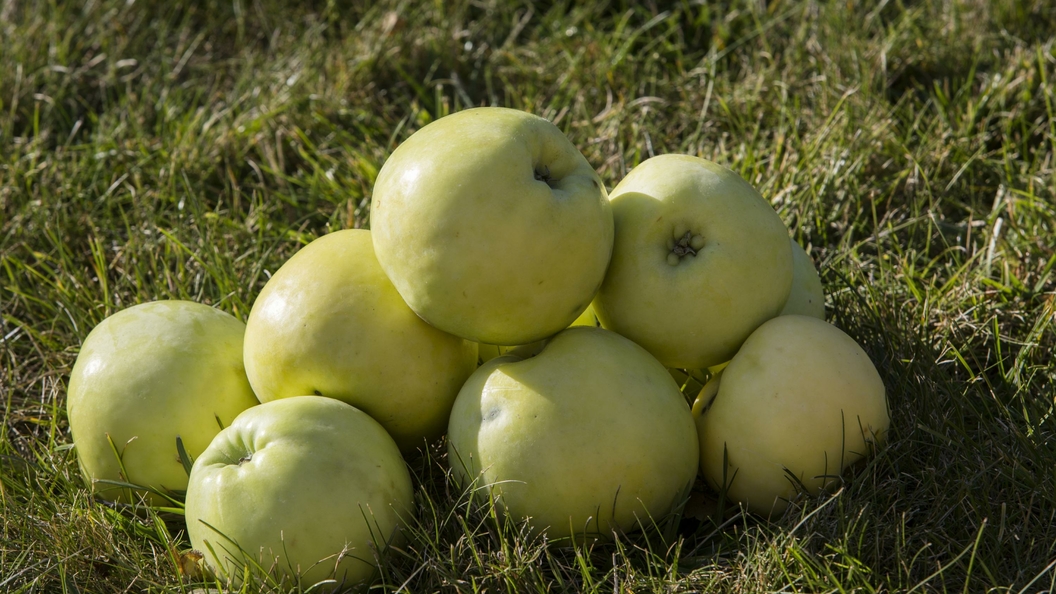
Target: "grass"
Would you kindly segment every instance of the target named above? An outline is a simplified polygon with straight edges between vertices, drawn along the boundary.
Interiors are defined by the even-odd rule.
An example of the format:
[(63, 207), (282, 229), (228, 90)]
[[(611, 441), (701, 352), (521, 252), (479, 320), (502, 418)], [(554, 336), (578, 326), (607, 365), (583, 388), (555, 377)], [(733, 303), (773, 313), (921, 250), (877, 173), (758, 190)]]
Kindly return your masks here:
[(413, 131), (440, 116), (473, 105), (503, 105), (539, 113), (563, 129), (612, 188), (636, 164), (654, 154), (685, 151), (726, 164), (759, 188), (820, 265), (831, 321), (863, 344), (885, 381), (893, 420), (889, 445), (831, 495), (802, 501), (781, 519), (767, 522), (722, 505), (700, 484), (679, 525), (591, 547), (550, 548), (449, 488), (442, 448), (412, 461), (420, 510), (408, 545), (392, 553), (374, 589), (385, 591), (1033, 592), (1056, 589), (1056, 365), (1051, 364), (1056, 310), (1056, 7), (1044, 0), (721, 1), (516, 3), (512, 0), (280, 2), (276, 0), (173, 2), (0, 0), (0, 402), (0, 590), (11, 592), (190, 591), (201, 585), (179, 570), (188, 545), (179, 515), (121, 511), (92, 501), (78, 473), (64, 414), (65, 383), (83, 337), (103, 318), (134, 303), (180, 297), (213, 305), (244, 319), (269, 273), (306, 242), (333, 229), (367, 226), (372, 182), (389, 152)]

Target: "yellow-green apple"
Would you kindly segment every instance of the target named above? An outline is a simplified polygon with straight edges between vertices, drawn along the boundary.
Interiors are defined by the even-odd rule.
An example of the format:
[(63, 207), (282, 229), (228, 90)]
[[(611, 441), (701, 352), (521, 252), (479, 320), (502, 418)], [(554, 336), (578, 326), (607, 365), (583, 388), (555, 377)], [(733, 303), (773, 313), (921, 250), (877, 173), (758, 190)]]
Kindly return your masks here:
[(524, 345), (492, 345), (484, 343), (478, 343), (479, 350), (478, 363), (483, 364), (497, 357), (516, 353), (523, 358), (533, 356), (542, 350), (547, 340), (544, 339)]
[(610, 194), (615, 222), (614, 250), (608, 272), (593, 304), (602, 327), (616, 331), (643, 346), (667, 367), (700, 369), (728, 361), (752, 331), (767, 320), (779, 314), (790, 292), (792, 281), (792, 254), (786, 227), (771, 206), (735, 172), (704, 159), (685, 155), (664, 155), (648, 159), (632, 170)]
[(573, 321), (570, 327), (581, 326), (595, 327), (599, 325), (592, 305), (590, 305), (580, 316)]
[(203, 554), (208, 567), (219, 576), (238, 583), (246, 568), (293, 580), (306, 587), (327, 578), (349, 586), (371, 578), (378, 558), (413, 511), (413, 494), (410, 476), (396, 443), (377, 422), (363, 412), (338, 400), (315, 396), (301, 396), (266, 403), (244, 412), (219, 434), (193, 465), (186, 495), (185, 517), (191, 545)]
[(546, 531), (549, 539), (607, 537), (615, 530), (632, 530), (640, 523), (658, 522), (679, 503), (696, 476), (698, 455), (696, 431), (689, 407), (667, 370), (641, 347), (615, 333), (592, 327), (575, 327), (555, 335), (538, 355), (527, 359), (507, 355), (493, 359), (474, 372), (460, 393), (451, 414), (448, 437), (449, 457), (457, 480), (464, 486), (487, 487), (501, 509), (516, 521), (529, 517), (533, 532)]
[(439, 119), (420, 129), (395, 150), (381, 168), (372, 194), (371, 220), (374, 244), (381, 266), (412, 310), (438, 329), (479, 342), (497, 345), (521, 345), (543, 339), (565, 328), (587, 308), (603, 278), (612, 250), (613, 225), (611, 210), (602, 181), (582, 155), (555, 125), (540, 117), (512, 109), (488, 107), (467, 110)]
[[(190, 458), (199, 455), (226, 423), (230, 423), (241, 411), (258, 404), (245, 374), (242, 359), (244, 324), (229, 314), (201, 304), (185, 301), (159, 301), (132, 306), (105, 319), (91, 331), (82, 345), (69, 379), (67, 398), (68, 419), (80, 467), (98, 495), (106, 499), (129, 501), (134, 497), (131, 489), (113, 485), (113, 481), (140, 485), (161, 493), (184, 490), (188, 477), (177, 447), (178, 436)], [(164, 498), (148, 491), (143, 493), (150, 504), (165, 504)]]
[(793, 254), (793, 274), (792, 289), (780, 315), (806, 315), (825, 320), (824, 290), (819, 275), (811, 258), (797, 242), (790, 240)]
[[(517, 354), (523, 358), (536, 355), (545, 345), (545, 339), (527, 345), (511, 346), (493, 345), (482, 343), (478, 343), (479, 351), (479, 362), (482, 364), (496, 357), (508, 354)], [(572, 323), (569, 327), (582, 326), (586, 326), (593, 327), (597, 326), (597, 320), (592, 306), (590, 306), (577, 318)]]
[(385, 427), (404, 451), (410, 450), (440, 436), (446, 427), (448, 414), (459, 389), (477, 365), (477, 345), (432, 327), (409, 310), (377, 262), (368, 230), (343, 230), (320, 237), (301, 249), (275, 272), (254, 303), (247, 324), (244, 357), (249, 379), (261, 402), (307, 394), (317, 394), (342, 400), (365, 411)]
[(708, 482), (717, 489), (725, 487), (728, 498), (745, 504), (750, 511), (764, 515), (780, 514), (799, 490), (814, 494), (837, 479), (846, 467), (869, 455), (884, 439), (890, 423), (883, 383), (869, 357), (855, 341), (837, 328), (812, 316), (788, 315), (767, 321), (749, 337), (727, 367), (702, 390), (693, 411), (704, 411), (697, 419), (702, 471)]

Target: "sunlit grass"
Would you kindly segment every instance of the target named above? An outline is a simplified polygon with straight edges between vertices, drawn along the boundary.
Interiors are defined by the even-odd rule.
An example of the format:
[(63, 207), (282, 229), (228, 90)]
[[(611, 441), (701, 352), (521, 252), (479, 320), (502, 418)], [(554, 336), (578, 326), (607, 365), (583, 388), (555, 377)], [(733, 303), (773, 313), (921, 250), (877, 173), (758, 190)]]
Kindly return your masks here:
[(154, 299), (183, 298), (215, 305), (243, 319), (270, 273), (307, 241), (330, 230), (368, 225), (370, 191), (381, 164), (396, 145), (427, 122), (467, 106), (503, 104), (547, 116), (566, 132), (612, 188), (634, 165), (654, 154), (687, 152), (725, 163), (760, 188), (820, 266), (830, 320), (858, 340), (877, 365), (887, 388), (893, 423), (888, 447), (849, 476), (834, 495), (798, 501), (784, 518), (769, 522), (742, 514), (699, 483), (677, 526), (586, 547), (550, 547), (450, 484), (443, 447), (412, 461), (419, 510), (407, 543), (387, 556), (376, 589), (414, 591), (1039, 591), (1056, 588), (1056, 367), (1051, 363), (1056, 309), (1056, 7), (1043, 0), (818, 3), (793, 1), (516, 3), (497, 0), (442, 2), (195, 2), (0, 0), (0, 390), (4, 431), (0, 439), (0, 592), (189, 591), (202, 585), (179, 570), (188, 545), (179, 515), (126, 511), (92, 501), (77, 469), (65, 420), (65, 382), (81, 341), (97, 322), (126, 306)]

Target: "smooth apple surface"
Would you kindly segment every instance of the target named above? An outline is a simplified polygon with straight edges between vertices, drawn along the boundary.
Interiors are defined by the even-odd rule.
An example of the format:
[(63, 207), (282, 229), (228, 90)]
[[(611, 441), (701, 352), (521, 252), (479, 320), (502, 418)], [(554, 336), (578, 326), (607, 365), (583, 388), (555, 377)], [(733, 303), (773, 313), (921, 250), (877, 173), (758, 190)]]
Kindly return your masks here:
[(475, 108), (441, 118), (417, 131), (393, 152), (380, 171), (372, 196), (371, 225), (378, 261), (410, 308), (436, 328), (478, 342), (497, 345), (521, 345), (547, 338), (568, 326), (586, 309), (601, 282), (611, 254), (613, 233), (612, 213), (601, 179), (582, 155), (555, 125), (537, 116), (506, 108)]
[[(241, 356), (245, 324), (228, 314), (201, 304), (185, 301), (159, 301), (132, 306), (105, 319), (90, 332), (81, 349), (70, 376), (67, 395), (67, 412), (80, 467), (96, 493), (106, 499), (129, 501), (133, 496), (130, 489), (111, 485), (104, 481), (128, 482), (163, 492), (185, 490), (188, 478), (178, 452), (175, 438), (180, 437), (189, 456), (198, 456), (222, 428), (247, 408), (258, 404), (245, 373)], [(150, 493), (143, 493), (151, 504), (165, 504), (165, 499)]]
[(440, 436), (446, 428), (448, 414), (461, 386), (477, 366), (477, 345), (432, 327), (409, 309), (379, 266), (368, 230), (343, 230), (320, 237), (293, 255), (269, 280), (254, 303), (246, 326), (245, 365), (251, 384), (262, 402), (311, 393), (341, 400), (363, 410), (380, 422), (406, 452)]
[(698, 370), (728, 361), (751, 332), (767, 320), (778, 315), (790, 293), (792, 281), (792, 255), (787, 231), (779, 216), (753, 187), (732, 171), (704, 159), (683, 155), (662, 155), (647, 160), (632, 170), (610, 195), (615, 221), (614, 251), (606, 277), (592, 305), (602, 326), (636, 341), (668, 367)]
[(792, 289), (780, 315), (805, 315), (825, 320), (824, 290), (819, 275), (812, 259), (796, 241), (790, 240), (793, 253), (793, 274)]
[(362, 411), (342, 402), (325, 397), (303, 396), (266, 403), (245, 412), (217, 436), (193, 466), (187, 491), (185, 515), (190, 544), (204, 555), (206, 563), (218, 576), (238, 582), (246, 567), (289, 578), (306, 587), (328, 578), (348, 586), (371, 579), (377, 558), (413, 511), (413, 494), (410, 476), (397, 445), (379, 424)]
[(883, 441), (890, 424), (883, 382), (864, 350), (851, 338), (829, 323), (810, 317), (791, 314), (770, 320), (752, 334), (726, 368), (703, 389), (694, 410), (704, 409), (697, 421), (701, 452), (701, 465), (705, 477), (716, 490), (725, 486), (728, 498), (745, 504), (750, 511), (764, 515), (780, 514), (800, 489), (813, 494), (834, 481), (846, 467), (869, 455)]
[(642, 523), (661, 520), (679, 503), (696, 476), (698, 455), (696, 432), (689, 406), (665, 368), (637, 344), (601, 328), (579, 327), (566, 330), (553, 337), (539, 354), (529, 359), (507, 356), (495, 358), (477, 370), (460, 392), (451, 416), (448, 439), (449, 457), (455, 476), (462, 485), (486, 486), (506, 513), (518, 521), (528, 517), (534, 532), (545, 531), (549, 538), (608, 536), (615, 530), (630, 531)]

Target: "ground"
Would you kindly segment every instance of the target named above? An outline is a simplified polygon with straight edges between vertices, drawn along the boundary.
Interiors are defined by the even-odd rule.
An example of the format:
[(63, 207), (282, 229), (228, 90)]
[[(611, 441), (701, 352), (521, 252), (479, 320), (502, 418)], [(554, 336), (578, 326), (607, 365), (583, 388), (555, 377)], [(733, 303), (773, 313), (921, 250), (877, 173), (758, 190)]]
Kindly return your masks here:
[(676, 2), (457, 0), (451, 2), (226, 0), (197, 2), (0, 0), (0, 402), (0, 589), (12, 592), (187, 591), (197, 586), (180, 515), (116, 509), (92, 501), (78, 471), (65, 419), (65, 385), (82, 340), (106, 316), (135, 303), (166, 298), (194, 299), (244, 318), (269, 274), (302, 245), (329, 230), (368, 226), (372, 183), (387, 155), (416, 129), (455, 110), (478, 105), (512, 106), (547, 117), (565, 132), (611, 188), (636, 164), (657, 153), (692, 153), (731, 167), (761, 191), (819, 265), (827, 296), (828, 319), (856, 339), (877, 365), (886, 388), (893, 422), (888, 444), (868, 463), (845, 476), (837, 492), (799, 501), (785, 517), (769, 521), (720, 505), (702, 485), (684, 516), (663, 529), (585, 548), (548, 547), (494, 521), (448, 485), (442, 448), (412, 460), (420, 512), (408, 544), (387, 559), (376, 589), (416, 591), (1043, 591), (1056, 585), (1056, 369), (1049, 356), (1056, 343), (1056, 195), (1056, 5), (1044, 0), (768, 1)]

